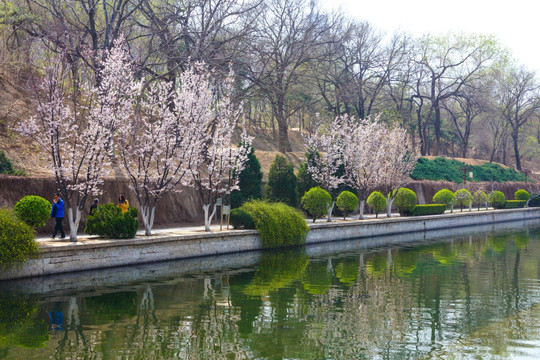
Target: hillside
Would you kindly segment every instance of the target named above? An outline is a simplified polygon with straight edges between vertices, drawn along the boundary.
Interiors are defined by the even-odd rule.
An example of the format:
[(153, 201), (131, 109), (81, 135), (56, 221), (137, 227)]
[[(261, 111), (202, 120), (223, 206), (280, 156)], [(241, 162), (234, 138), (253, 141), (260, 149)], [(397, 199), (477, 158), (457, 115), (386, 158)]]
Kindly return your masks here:
[[(31, 116), (34, 112), (33, 106), (30, 100), (30, 95), (23, 86), (28, 80), (23, 76), (14, 78), (8, 70), (0, 69), (0, 151), (4, 151), (15, 167), (24, 170), (29, 176), (52, 176), (49, 166), (48, 154), (30, 141), (14, 132), (21, 120)], [(271, 165), (276, 155), (281, 154), (278, 150), (277, 134), (273, 133), (272, 129), (256, 129), (252, 128), (248, 130), (254, 138), (253, 143), (256, 155), (259, 160), (266, 179)], [(306, 148), (302, 132), (297, 129), (290, 129), (289, 137), (293, 151), (283, 155), (296, 167), (304, 161), (304, 156)], [(540, 164), (528, 162), (524, 167), (532, 171), (532, 177), (540, 178)], [(480, 165), (488, 161), (479, 159), (461, 158), (454, 158), (470, 165)]]

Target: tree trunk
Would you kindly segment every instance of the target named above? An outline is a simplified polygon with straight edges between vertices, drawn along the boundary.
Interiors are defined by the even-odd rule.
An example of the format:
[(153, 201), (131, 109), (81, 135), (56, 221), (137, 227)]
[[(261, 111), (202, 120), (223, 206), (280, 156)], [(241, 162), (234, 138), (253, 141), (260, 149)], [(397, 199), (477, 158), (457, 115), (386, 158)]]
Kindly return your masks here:
[(391, 209), (393, 204), (394, 198), (389, 196), (387, 198), (387, 217), (391, 217)]
[(145, 230), (145, 236), (150, 236), (153, 225), (155, 213), (155, 204), (150, 210), (148, 206), (141, 206), (141, 215), (143, 222)]
[(213, 210), (211, 214), (209, 214), (209, 211), (211, 204), (204, 204), (203, 207), (205, 218), (205, 231), (209, 232), (210, 230), (211, 232), (210, 228), (211, 222), (216, 212), (216, 205), (214, 205)]
[(364, 208), (365, 200), (361, 200), (360, 202), (359, 211), (360, 215), (359, 213), (359, 219), (362, 220), (364, 219)]
[(434, 136), (432, 148), (432, 155), (434, 156), (438, 156), (439, 154), (439, 148), (441, 129), (440, 107), (438, 101), (435, 101), (434, 106), (435, 113), (434, 124)]
[(516, 169), (521, 172), (522, 171), (521, 164), (520, 154), (518, 140), (518, 134), (513, 132), (512, 135), (513, 143), (515, 158), (516, 165)]
[(77, 242), (77, 235), (79, 224), (81, 217), (81, 212), (77, 206), (75, 209), (75, 218), (73, 215), (73, 208), (68, 208), (68, 217), (70, 232), (70, 241), (73, 242)]
[(335, 205), (335, 201), (332, 201), (332, 205), (329, 207), (328, 212), (328, 217), (327, 222), (331, 222), (332, 220), (332, 215), (333, 209)]
[(279, 151), (282, 153), (291, 152), (292, 150), (288, 137), (288, 127), (285, 120), (282, 121), (278, 119), (278, 123), (279, 139), (278, 138), (279, 146)]

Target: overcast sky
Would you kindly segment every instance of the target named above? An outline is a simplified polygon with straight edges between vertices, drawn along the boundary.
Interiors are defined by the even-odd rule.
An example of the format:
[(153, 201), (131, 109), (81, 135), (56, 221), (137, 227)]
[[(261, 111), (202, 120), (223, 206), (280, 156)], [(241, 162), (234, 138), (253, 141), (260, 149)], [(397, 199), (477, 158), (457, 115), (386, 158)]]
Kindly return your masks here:
[(390, 33), (400, 29), (415, 35), (421, 35), (427, 33), (437, 35), (445, 34), (449, 32), (458, 32), (495, 35), (503, 46), (509, 48), (517, 61), (540, 74), (540, 0), (515, 0), (511, 1), (491, 0), (455, 0), (449, 1), (429, 0), (321, 0), (322, 7), (328, 10), (340, 8), (346, 14), (357, 19), (366, 20), (376, 27)]

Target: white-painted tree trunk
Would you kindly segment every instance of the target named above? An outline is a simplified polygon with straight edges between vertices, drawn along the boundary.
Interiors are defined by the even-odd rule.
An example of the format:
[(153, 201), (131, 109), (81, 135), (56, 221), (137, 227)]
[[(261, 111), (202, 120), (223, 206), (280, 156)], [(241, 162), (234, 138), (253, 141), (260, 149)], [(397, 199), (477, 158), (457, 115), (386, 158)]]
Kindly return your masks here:
[(70, 232), (70, 241), (73, 242), (77, 242), (77, 234), (81, 217), (81, 212), (77, 206), (75, 209), (75, 218), (73, 215), (73, 208), (68, 208), (68, 217)]
[(389, 196), (388, 198), (387, 196), (387, 217), (391, 217), (391, 211), (394, 199)]
[(451, 213), (453, 213), (453, 209), (454, 205), (452, 203), (451, 208)]
[(364, 219), (364, 210), (365, 200), (360, 200), (359, 211), (359, 219), (362, 220)]
[(328, 212), (328, 217), (327, 222), (331, 222), (332, 220), (332, 215), (333, 209), (335, 205), (335, 201), (332, 201), (332, 205), (329, 207)]
[(210, 228), (211, 222), (216, 212), (216, 205), (214, 205), (213, 210), (211, 214), (209, 214), (209, 209), (211, 205), (212, 204), (204, 204), (203, 207), (205, 218), (205, 231), (210, 231)]
[(141, 217), (142, 217), (145, 230), (145, 236), (150, 236), (153, 225), (155, 213), (155, 206), (153, 206), (150, 210), (148, 206), (143, 206), (145, 207), (141, 207)]

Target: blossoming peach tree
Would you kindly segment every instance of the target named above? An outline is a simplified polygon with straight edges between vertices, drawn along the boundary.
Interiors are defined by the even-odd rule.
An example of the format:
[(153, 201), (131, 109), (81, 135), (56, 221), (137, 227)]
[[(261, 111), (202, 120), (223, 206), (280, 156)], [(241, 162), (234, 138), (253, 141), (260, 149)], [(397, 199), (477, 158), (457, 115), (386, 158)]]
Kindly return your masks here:
[(76, 242), (81, 213), (89, 196), (101, 194), (103, 178), (110, 166), (109, 160), (114, 150), (113, 136), (127, 107), (131, 106), (124, 91), (130, 87), (123, 83), (127, 69), (118, 66), (117, 58), (123, 56), (119, 45), (110, 51), (99, 55), (103, 60), (101, 69), (96, 72), (101, 81), (96, 85), (89, 77), (80, 81), (73, 79), (65, 53), (60, 53), (45, 70), (45, 74), (39, 83), (33, 85), (37, 114), (29, 119), (22, 122), (17, 130), (22, 134), (33, 138), (40, 147), (49, 154), (58, 190), (65, 201), (70, 230), (70, 240)]

